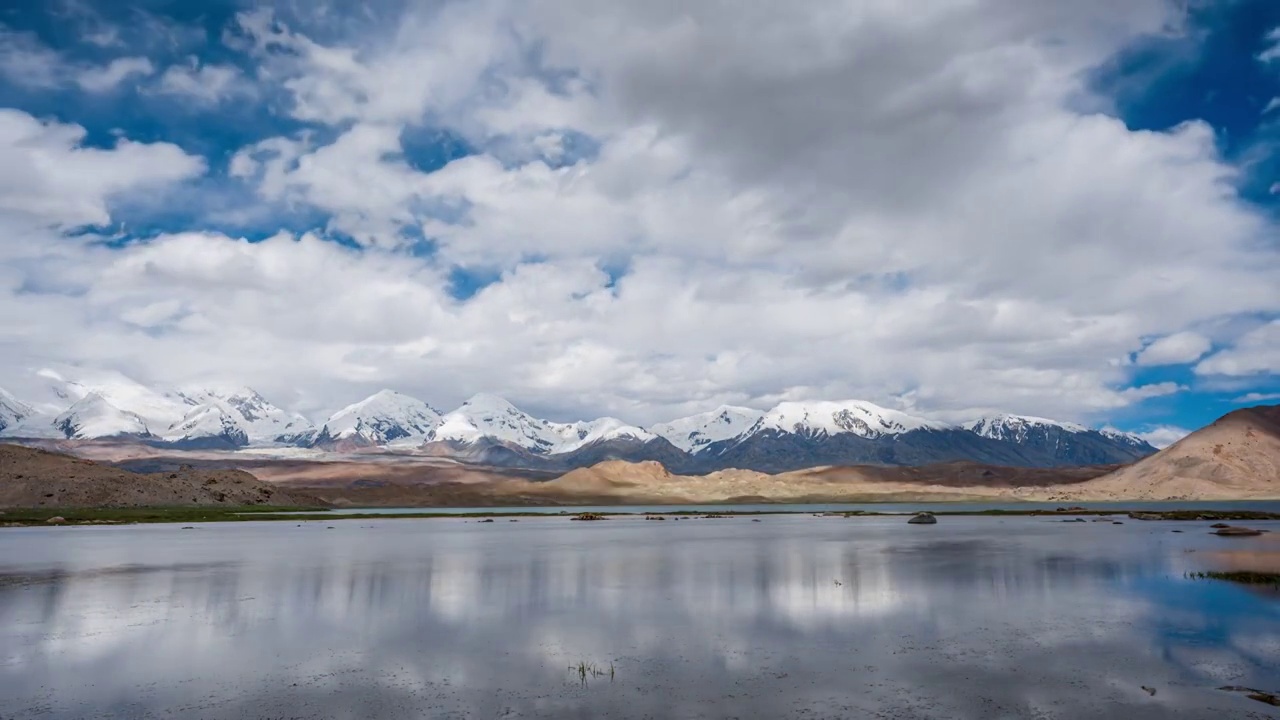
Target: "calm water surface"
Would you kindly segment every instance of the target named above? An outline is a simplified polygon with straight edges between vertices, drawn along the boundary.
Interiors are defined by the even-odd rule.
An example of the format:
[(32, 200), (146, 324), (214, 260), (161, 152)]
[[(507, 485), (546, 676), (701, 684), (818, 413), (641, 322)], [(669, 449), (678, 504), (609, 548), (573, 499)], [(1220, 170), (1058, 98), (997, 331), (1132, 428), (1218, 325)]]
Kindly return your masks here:
[[(1225, 539), (1207, 535), (1207, 523), (1062, 523), (1050, 518), (943, 518), (937, 526), (907, 526), (901, 518), (817, 518), (802, 515), (656, 522), (630, 517), (585, 524), (554, 517), (482, 523), (460, 519), (207, 524), (185, 531), (174, 525), (0, 529), (0, 718), (1073, 718), (1276, 718), (1280, 710), (1215, 688), (1235, 684), (1280, 691), (1280, 603), (1275, 596), (1227, 584), (1185, 579), (1223, 550), (1280, 548), (1271, 538)], [(605, 674), (585, 679), (570, 665), (598, 665)], [(1280, 533), (1280, 523), (1254, 523)]]
[[(322, 511), (335, 516), (354, 513), (395, 515), (410, 514), (474, 514), (481, 513), (504, 514), (576, 514), (582, 512), (617, 513), (725, 512), (755, 513), (824, 512), (844, 512), (859, 511), (889, 513), (942, 512), (1000, 510), (1028, 511), (1035, 510), (1052, 510), (1066, 506), (1098, 510), (1210, 510), (1233, 511), (1247, 510), (1280, 513), (1280, 501), (1202, 501), (1192, 502), (1168, 501), (1088, 502), (980, 502), (910, 503), (760, 504), (659, 505), (555, 506), (466, 507), (347, 508)], [(316, 514), (316, 510), (281, 513), (282, 514)]]

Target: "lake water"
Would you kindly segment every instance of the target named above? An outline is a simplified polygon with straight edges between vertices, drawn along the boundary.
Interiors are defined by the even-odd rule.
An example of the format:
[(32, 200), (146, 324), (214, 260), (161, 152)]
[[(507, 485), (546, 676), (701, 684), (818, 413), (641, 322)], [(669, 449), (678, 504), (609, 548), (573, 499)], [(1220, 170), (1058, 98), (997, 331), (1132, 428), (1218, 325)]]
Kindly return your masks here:
[[(908, 526), (902, 518), (818, 518), (800, 515), (656, 522), (624, 517), (589, 524), (550, 516), (489, 523), (460, 519), (213, 523), (185, 531), (174, 525), (0, 529), (0, 719), (21, 718), (581, 718), (1124, 718), (1276, 718), (1280, 710), (1216, 688), (1236, 684), (1280, 691), (1280, 600), (1261, 591), (1183, 576), (1206, 566), (1215, 550), (1280, 547), (1272, 538), (1218, 538), (1201, 522), (1062, 523), (1052, 518), (947, 517), (934, 526)], [(602, 674), (583, 676), (578, 663), (594, 664)], [(1280, 523), (1250, 523), (1279, 533)]]
[[(1082, 507), (1092, 510), (1130, 510), (1153, 511), (1180, 509), (1234, 511), (1248, 510), (1280, 513), (1280, 501), (1195, 501), (1061, 502), (977, 502), (905, 503), (739, 504), (673, 505), (546, 506), (464, 507), (344, 508), (318, 511), (336, 516), (347, 514), (397, 515), (418, 514), (527, 514), (570, 515), (585, 512), (608, 513), (655, 514), (684, 512), (795, 513), (851, 512), (897, 513), (1008, 510), (1016, 511), (1051, 510), (1062, 507)], [(311, 516), (316, 510), (280, 513)]]

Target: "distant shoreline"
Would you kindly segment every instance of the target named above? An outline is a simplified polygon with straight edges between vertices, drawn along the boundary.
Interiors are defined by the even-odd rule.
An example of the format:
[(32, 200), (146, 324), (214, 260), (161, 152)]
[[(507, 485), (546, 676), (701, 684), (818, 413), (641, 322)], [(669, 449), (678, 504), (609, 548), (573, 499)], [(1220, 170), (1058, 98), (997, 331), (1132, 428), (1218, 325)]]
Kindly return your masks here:
[[(674, 506), (665, 511), (618, 506), (618, 510), (593, 510), (589, 513), (562, 506), (558, 512), (497, 508), (472, 512), (446, 512), (425, 508), (420, 512), (361, 512), (372, 508), (317, 510), (310, 508), (267, 507), (200, 507), (5, 509), (0, 517), (0, 527), (43, 527), (122, 525), (136, 524), (271, 521), (307, 522), (349, 520), (470, 519), (571, 518), (583, 514), (609, 517), (630, 518), (656, 516), (710, 519), (778, 515), (806, 515), (831, 518), (900, 517), (912, 514), (914, 510), (876, 511), (857, 510), (819, 512), (780, 505), (777, 509), (731, 510)], [(928, 508), (932, 514), (942, 517), (1119, 517), (1140, 522), (1177, 521), (1280, 520), (1280, 511), (1198, 509), (1193, 506), (1175, 510), (1151, 510), (1138, 507), (1140, 500), (1132, 508), (1091, 508), (963, 509), (964, 503), (955, 503), (957, 509)]]

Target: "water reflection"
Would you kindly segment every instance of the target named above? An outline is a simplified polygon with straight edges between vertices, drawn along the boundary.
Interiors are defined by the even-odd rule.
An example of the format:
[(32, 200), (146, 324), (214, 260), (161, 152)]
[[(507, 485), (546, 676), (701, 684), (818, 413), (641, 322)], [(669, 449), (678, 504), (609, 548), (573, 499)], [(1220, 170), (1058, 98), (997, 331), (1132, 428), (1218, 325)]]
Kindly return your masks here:
[[(896, 717), (1202, 717), (1208, 708), (1237, 713), (1266, 710), (1241, 697), (1212, 690), (1218, 684), (1280, 685), (1280, 612), (1276, 603), (1235, 587), (1184, 580), (1199, 554), (1231, 542), (1194, 532), (1172, 536), (1164, 524), (1066, 526), (1041, 519), (951, 519), (933, 528), (908, 527), (895, 520), (785, 517), (655, 524), (627, 518), (583, 526), (558, 517), (485, 525), (448, 520), (291, 524), (210, 525), (186, 532), (170, 527), (32, 529), (0, 534), (0, 717), (482, 717)], [(569, 665), (615, 663), (616, 676), (582, 683)]]

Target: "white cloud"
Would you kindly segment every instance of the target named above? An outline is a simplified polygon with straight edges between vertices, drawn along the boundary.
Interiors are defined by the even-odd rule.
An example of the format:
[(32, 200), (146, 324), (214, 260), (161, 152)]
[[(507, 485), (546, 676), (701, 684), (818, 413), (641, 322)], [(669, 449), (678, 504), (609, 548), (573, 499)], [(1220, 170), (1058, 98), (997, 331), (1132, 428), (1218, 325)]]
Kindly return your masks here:
[(1280, 109), (1280, 96), (1271, 99), (1264, 108), (1262, 112), (1263, 115), (1270, 114), (1273, 110)]
[(1204, 375), (1244, 376), (1267, 373), (1280, 375), (1280, 320), (1276, 320), (1253, 329), (1239, 338), (1233, 347), (1216, 353), (1201, 361), (1196, 367), (1196, 373)]
[[(121, 138), (110, 150), (82, 146), (86, 131), (80, 126), (49, 121), (43, 122), (21, 111), (0, 108), (0, 213), (11, 218), (22, 218), (42, 224), (64, 226), (107, 223), (111, 219), (107, 203), (119, 194), (175, 182), (198, 175), (205, 169), (202, 159), (185, 153), (175, 145), (164, 143), (139, 143)], [(10, 236), (0, 242), (22, 242), (22, 238)]]
[(1271, 44), (1257, 56), (1260, 61), (1265, 63), (1280, 59), (1280, 28), (1276, 28), (1269, 32), (1266, 38)]
[(1135, 433), (1141, 438), (1154, 447), (1161, 449), (1165, 448), (1180, 440), (1191, 433), (1183, 427), (1171, 426), (1158, 426), (1143, 432)]
[(1280, 393), (1268, 393), (1250, 392), (1233, 399), (1232, 402), (1238, 404), (1252, 404), (1269, 403), (1273, 401), (1280, 400)]
[(76, 83), (85, 91), (99, 93), (111, 91), (127, 79), (135, 75), (148, 76), (154, 73), (154, 68), (150, 60), (144, 57), (127, 57), (114, 59), (107, 66), (88, 68), (80, 72), (76, 77)]
[[(1210, 348), (1194, 330), (1224, 318), (1280, 311), (1272, 222), (1237, 198), (1238, 171), (1219, 156), (1211, 128), (1194, 122), (1164, 133), (1132, 131), (1116, 118), (1080, 112), (1087, 74), (1132, 40), (1168, 26), (1170, 7), (1160, 1), (1054, 3), (983, 0), (957, 4), (815, 1), (804, 6), (693, 4), (676, 13), (652, 4), (561, 0), (523, 5), (494, 0), (407, 9), (390, 35), (309, 34), (261, 10), (239, 16), (235, 34), (257, 66), (256, 91), (320, 131), (266, 138), (234, 153), (229, 173), (252, 188), (262, 208), (315, 208), (367, 250), (348, 250), (310, 236), (250, 244), (197, 229), (121, 250), (74, 251), (51, 237), (44, 252), (0, 273), (0, 290), (36, 286), (47, 291), (0, 297), (0, 337), (15, 338), (0, 355), (13, 372), (50, 359), (112, 366), (154, 381), (243, 381), (300, 408), (333, 408), (386, 384), (446, 406), (477, 390), (496, 391), (553, 415), (615, 414), (640, 423), (730, 402), (764, 406), (783, 399), (860, 397), (959, 419), (979, 407), (1082, 420), (1184, 389), (1172, 382), (1133, 387), (1133, 365), (1193, 362)], [(9, 214), (37, 209), (49, 223), (101, 222), (109, 211), (109, 187), (74, 191), (77, 171), (35, 190), (15, 183)], [(404, 134), (436, 125), (461, 135), (479, 152), (429, 174), (417, 169)], [(214, 100), (250, 78), (216, 80), (216, 66), (168, 67), (158, 87)], [(449, 296), (449, 273), (456, 265), (494, 273), (499, 279), (464, 302)], [(145, 166), (180, 169), (158, 183), (190, 176), (180, 150)], [(61, 139), (58, 167), (89, 153), (74, 136)], [(49, 173), (21, 152), (23, 174)], [(573, 151), (574, 136), (590, 138), (590, 151)], [(412, 255), (423, 235), (435, 254)], [(148, 176), (120, 182), (133, 190)]]
[(57, 53), (46, 47), (32, 34), (15, 32), (0, 24), (0, 77), (9, 82), (19, 86), (42, 88), (55, 87), (62, 82), (63, 65), (61, 57)]
[(1138, 366), (1155, 366), (1192, 363), (1204, 356), (1212, 347), (1212, 342), (1207, 338), (1195, 332), (1185, 331), (1159, 338), (1147, 346), (1137, 354), (1135, 361)]
[(203, 65), (193, 62), (192, 64), (171, 66), (161, 75), (157, 87), (157, 92), (188, 97), (206, 104), (216, 104), (238, 94), (251, 94), (252, 86), (248, 85), (239, 69), (230, 65)]

